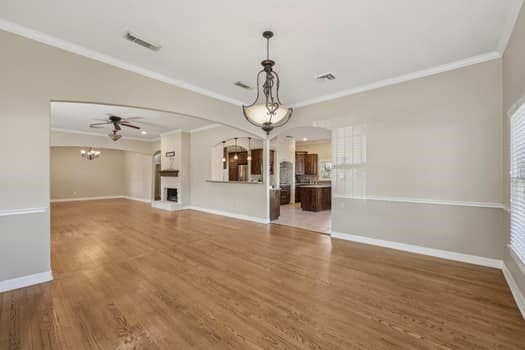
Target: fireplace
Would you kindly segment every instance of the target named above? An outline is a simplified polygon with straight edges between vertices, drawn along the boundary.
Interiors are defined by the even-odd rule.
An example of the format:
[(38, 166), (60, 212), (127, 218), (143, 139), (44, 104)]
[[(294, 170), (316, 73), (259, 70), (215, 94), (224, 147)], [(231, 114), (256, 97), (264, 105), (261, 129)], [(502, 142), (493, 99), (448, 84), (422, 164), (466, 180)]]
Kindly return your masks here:
[(166, 188), (166, 200), (169, 201), (174, 202), (178, 202), (178, 192), (177, 188)]

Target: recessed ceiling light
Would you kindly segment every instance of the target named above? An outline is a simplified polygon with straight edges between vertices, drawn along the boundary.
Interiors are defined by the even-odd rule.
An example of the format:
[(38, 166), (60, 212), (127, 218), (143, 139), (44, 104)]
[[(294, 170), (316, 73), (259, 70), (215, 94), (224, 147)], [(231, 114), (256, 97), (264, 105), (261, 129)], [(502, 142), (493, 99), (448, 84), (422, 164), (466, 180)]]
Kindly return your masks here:
[(307, 138), (303, 138), (304, 143), (305, 142), (309, 140)]
[(141, 132), (142, 135), (146, 135), (147, 133), (148, 132), (144, 130), (142, 131)]

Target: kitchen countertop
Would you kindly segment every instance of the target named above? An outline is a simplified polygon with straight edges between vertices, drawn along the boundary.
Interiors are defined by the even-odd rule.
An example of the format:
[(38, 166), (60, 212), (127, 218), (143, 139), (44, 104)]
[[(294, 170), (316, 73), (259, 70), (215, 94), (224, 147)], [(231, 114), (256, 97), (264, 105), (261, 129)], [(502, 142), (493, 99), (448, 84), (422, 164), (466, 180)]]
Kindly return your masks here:
[(331, 184), (309, 184), (307, 185), (301, 185), (302, 188), (331, 188)]
[(252, 182), (246, 181), (230, 181), (212, 180), (206, 180), (206, 182), (213, 183), (217, 183), (236, 184), (241, 184), (256, 185), (258, 184), (261, 185), (265, 183), (261, 182), (256, 182), (250, 181)]

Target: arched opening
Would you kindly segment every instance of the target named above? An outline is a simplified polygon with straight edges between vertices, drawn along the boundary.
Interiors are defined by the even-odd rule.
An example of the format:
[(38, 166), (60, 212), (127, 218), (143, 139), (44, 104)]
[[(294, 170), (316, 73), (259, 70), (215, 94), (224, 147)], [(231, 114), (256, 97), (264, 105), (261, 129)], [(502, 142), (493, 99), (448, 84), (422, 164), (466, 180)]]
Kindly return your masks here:
[(331, 230), (332, 182), (333, 155), (332, 136), (331, 130), (325, 128), (305, 126), (292, 128), (282, 132), (271, 140), (271, 148), (276, 149), (277, 161), (279, 165), (276, 176), (276, 187), (279, 191), (280, 205), (279, 209), (280, 213), (279, 218), (271, 223), (304, 228), (323, 233), (329, 234)]

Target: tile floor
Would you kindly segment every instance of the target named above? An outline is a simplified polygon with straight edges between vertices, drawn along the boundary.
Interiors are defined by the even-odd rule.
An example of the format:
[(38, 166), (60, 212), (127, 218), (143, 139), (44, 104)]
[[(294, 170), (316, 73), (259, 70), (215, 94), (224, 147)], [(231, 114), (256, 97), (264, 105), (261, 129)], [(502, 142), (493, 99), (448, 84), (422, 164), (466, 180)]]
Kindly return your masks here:
[(280, 208), (281, 214), (278, 220), (272, 222), (272, 223), (286, 225), (319, 232), (329, 234), (331, 230), (331, 211), (329, 210), (317, 212), (303, 211), (301, 208), (301, 203), (292, 203), (294, 204), (282, 205)]

